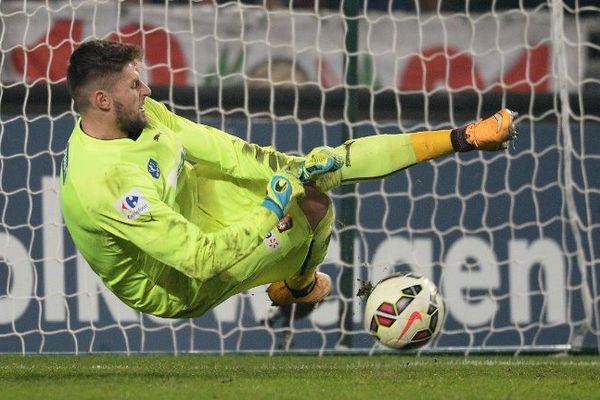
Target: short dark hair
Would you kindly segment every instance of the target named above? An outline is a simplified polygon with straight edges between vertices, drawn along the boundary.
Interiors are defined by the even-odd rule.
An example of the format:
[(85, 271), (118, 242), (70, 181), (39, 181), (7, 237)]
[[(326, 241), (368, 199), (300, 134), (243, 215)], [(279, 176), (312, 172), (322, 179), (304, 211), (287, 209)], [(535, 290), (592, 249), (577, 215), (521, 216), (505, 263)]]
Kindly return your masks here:
[(109, 78), (113, 75), (121, 72), (126, 65), (131, 62), (137, 60), (141, 60), (143, 56), (143, 52), (141, 48), (135, 45), (122, 43), (106, 40), (93, 39), (82, 43), (72, 54), (70, 58), (67, 70), (67, 88), (74, 102), (74, 107), (76, 111), (84, 110), (89, 104), (89, 100), (84, 88), (87, 84), (95, 80)]

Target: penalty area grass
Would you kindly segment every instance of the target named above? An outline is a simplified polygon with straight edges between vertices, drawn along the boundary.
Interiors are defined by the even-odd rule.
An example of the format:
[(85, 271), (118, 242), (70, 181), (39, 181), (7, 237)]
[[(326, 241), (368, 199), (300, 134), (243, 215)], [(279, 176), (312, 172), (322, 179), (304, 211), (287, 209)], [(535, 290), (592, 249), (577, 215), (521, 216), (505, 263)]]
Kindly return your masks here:
[(167, 355), (0, 355), (0, 399), (162, 399), (267, 399), (272, 400), (295, 399), (303, 400), (370, 399), (400, 398), (425, 399), (583, 399), (600, 397), (600, 358), (596, 356), (468, 356), (428, 355), (420, 357), (400, 354), (367, 356), (348, 355), (304, 356), (228, 355), (224, 356), (186, 355), (175, 356)]

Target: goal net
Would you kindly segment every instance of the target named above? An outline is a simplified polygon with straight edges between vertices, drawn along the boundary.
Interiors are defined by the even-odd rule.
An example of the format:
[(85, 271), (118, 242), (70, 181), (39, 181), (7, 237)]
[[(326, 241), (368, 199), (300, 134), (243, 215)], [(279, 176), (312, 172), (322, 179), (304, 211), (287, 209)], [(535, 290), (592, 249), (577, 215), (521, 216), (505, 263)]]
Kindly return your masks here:
[[(405, 9), (361, 7), (353, 17), (352, 2), (270, 1), (247, 2), (177, 1), (3, 1), (0, 5), (0, 172), (0, 352), (281, 352), (385, 352), (362, 327), (363, 302), (355, 295), (362, 281), (377, 281), (397, 271), (412, 271), (430, 278), (438, 286), (446, 302), (447, 316), (440, 336), (424, 351), (491, 352), (598, 350), (598, 318), (600, 251), (600, 28), (600, 9), (594, 2), (553, 0), (532, 6), (502, 7), (505, 2), (497, 0), (477, 9), (424, 8), (427, 2), (406, 2)], [(466, 153), (419, 165), (379, 181), (363, 183), (332, 192), (338, 219), (323, 271), (331, 275), (336, 286), (331, 297), (316, 307), (271, 308), (263, 286), (233, 297), (200, 318), (170, 321), (139, 314), (120, 303), (100, 282), (76, 250), (64, 226), (59, 207), (58, 174), (66, 143), (76, 118), (64, 86), (67, 61), (76, 44), (94, 36), (138, 44), (145, 48), (145, 77), (155, 97), (180, 114), (262, 145), (272, 145), (282, 151), (302, 154), (319, 145), (339, 146), (347, 137), (448, 128), (488, 116), (505, 106), (519, 112), (520, 139), (505, 153)]]

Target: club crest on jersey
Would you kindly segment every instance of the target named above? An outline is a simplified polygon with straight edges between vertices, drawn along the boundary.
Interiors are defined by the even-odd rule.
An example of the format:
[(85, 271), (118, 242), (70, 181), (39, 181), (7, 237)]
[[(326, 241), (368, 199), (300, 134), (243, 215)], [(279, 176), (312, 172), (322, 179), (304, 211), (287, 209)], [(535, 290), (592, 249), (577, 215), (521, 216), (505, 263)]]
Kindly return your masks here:
[(150, 158), (147, 165), (147, 169), (151, 176), (157, 179), (160, 177), (160, 169), (157, 161), (151, 158)]
[(282, 233), (292, 228), (293, 226), (293, 221), (290, 215), (285, 215), (284, 217), (279, 220), (276, 226), (279, 232)]
[(268, 232), (264, 240), (263, 241), (267, 248), (272, 251), (278, 249), (280, 244), (277, 238), (271, 230), (270, 232)]
[(133, 189), (133, 190), (124, 195), (122, 198), (116, 201), (115, 205), (117, 209), (126, 219), (131, 221), (136, 219), (149, 210), (150, 206), (146, 200), (138, 189)]

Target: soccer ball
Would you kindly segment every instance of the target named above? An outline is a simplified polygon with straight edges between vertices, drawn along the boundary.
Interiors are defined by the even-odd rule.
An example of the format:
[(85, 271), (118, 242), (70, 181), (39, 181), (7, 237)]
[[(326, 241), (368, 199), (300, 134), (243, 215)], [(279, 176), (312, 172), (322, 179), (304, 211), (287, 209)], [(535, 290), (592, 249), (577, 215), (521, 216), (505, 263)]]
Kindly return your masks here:
[(445, 316), (445, 308), (443, 300), (436, 287), (430, 280), (411, 273), (405, 274), (399, 273), (383, 279), (374, 287), (367, 299), (364, 316), (365, 329), (386, 347), (407, 349), (420, 347), (428, 343), (440, 332)]

